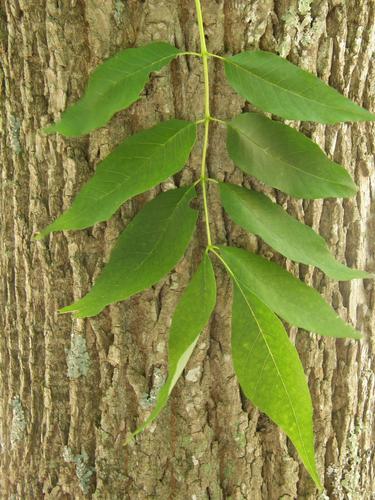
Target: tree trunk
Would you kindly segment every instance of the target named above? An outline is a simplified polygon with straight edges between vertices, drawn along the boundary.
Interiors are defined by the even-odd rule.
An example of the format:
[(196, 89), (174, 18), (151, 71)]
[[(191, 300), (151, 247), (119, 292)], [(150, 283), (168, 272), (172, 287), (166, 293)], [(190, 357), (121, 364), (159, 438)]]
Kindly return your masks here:
[[(202, 217), (193, 243), (175, 270), (156, 286), (126, 302), (111, 306), (97, 317), (79, 321), (56, 311), (86, 293), (99, 273), (120, 231), (158, 188), (125, 204), (112, 220), (88, 230), (55, 234), (37, 243), (31, 236), (64, 211), (99, 162), (126, 136), (171, 117), (199, 119), (203, 112), (203, 78), (200, 60), (182, 57), (152, 78), (141, 100), (114, 118), (107, 127), (79, 139), (65, 139), (60, 135), (44, 136), (40, 129), (81, 96), (92, 68), (121, 48), (141, 45), (153, 40), (166, 40), (186, 50), (200, 50), (193, 0), (3, 0), (0, 7), (1, 161), (2, 166), (0, 207), (1, 335), (0, 481), (1, 498), (28, 499), (61, 498), (193, 500), (210, 499), (375, 499), (373, 438), (374, 376), (373, 344), (369, 336), (374, 322), (374, 286), (371, 280), (337, 284), (315, 269), (288, 263), (255, 237), (249, 236), (223, 216), (216, 187), (210, 184), (209, 193), (214, 241), (249, 248), (280, 262), (308, 283), (314, 285), (343, 317), (365, 333), (362, 342), (329, 339), (291, 330), (308, 377), (313, 400), (318, 466), (325, 485), (325, 494), (318, 493), (285, 436), (241, 395), (233, 371), (230, 349), (230, 283), (218, 263), (216, 269), (219, 292), (216, 310), (166, 408), (158, 420), (132, 444), (123, 446), (128, 433), (147, 417), (166, 374), (167, 331), (175, 305), (198, 262), (206, 242)], [(374, 110), (374, 59), (375, 6), (373, 0), (203, 0), (208, 49), (219, 54), (232, 54), (247, 49), (260, 48), (278, 53), (314, 73), (365, 107)], [(288, 198), (245, 177), (229, 160), (224, 148), (225, 132), (221, 126), (212, 125), (208, 164), (210, 176), (255, 186), (276, 198), (291, 213), (315, 228), (326, 238), (335, 256), (351, 265), (374, 271), (374, 127), (370, 124), (328, 126), (305, 124), (300, 128), (353, 174), (360, 190), (354, 199), (307, 202)], [(210, 61), (213, 115), (225, 120), (244, 110), (244, 103), (225, 82), (221, 61)], [(163, 191), (175, 184), (186, 185), (199, 177), (200, 139), (184, 172), (160, 186)]]

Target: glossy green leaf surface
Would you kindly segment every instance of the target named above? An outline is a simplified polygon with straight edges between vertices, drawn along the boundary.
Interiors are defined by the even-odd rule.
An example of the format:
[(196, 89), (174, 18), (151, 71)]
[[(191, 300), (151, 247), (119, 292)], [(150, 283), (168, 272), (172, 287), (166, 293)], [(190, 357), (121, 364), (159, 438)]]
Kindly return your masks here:
[(264, 194), (228, 183), (219, 183), (220, 191), (224, 209), (235, 222), (248, 231), (261, 237), (266, 243), (291, 260), (318, 267), (331, 277), (338, 280), (346, 280), (370, 277), (368, 273), (355, 269), (351, 269), (336, 261), (330, 253), (325, 240), (309, 227), (292, 217), (280, 206), (272, 201)]
[(263, 412), (267, 414), (285, 433), (291, 440), (307, 470), (319, 488), (321, 487), (315, 463), (311, 398), (302, 365), (295, 347), (291, 343), (281, 322), (267, 306), (240, 284), (234, 284), (234, 290), (232, 320), (232, 353), (234, 369), (243, 391), (247, 398)]
[(228, 247), (220, 247), (220, 253), (243, 289), (254, 294), (274, 312), (292, 325), (326, 336), (341, 338), (361, 338), (361, 334), (341, 319), (337, 314), (325, 301), (316, 290), (308, 286), (277, 264), (269, 261), (260, 256), (238, 248)]
[(150, 73), (161, 69), (177, 56), (181, 51), (165, 42), (154, 42), (142, 47), (122, 50), (97, 67), (90, 77), (84, 96), (64, 112), (60, 121), (43, 130), (47, 133), (59, 133), (66, 136), (78, 136), (104, 126), (115, 113), (129, 106), (136, 101), (148, 80)]
[(106, 306), (112, 303), (127, 299), (133, 295), (155, 284), (173, 268), (183, 255), (193, 234), (197, 218), (197, 211), (191, 208), (189, 204), (196, 194), (194, 187), (188, 187), (171, 190), (163, 193), (147, 204), (134, 218), (122, 233), (112, 252), (108, 263), (88, 294), (73, 304), (63, 308), (60, 312), (75, 311), (75, 317), (83, 318), (97, 315)]
[(342, 167), (328, 159), (322, 150), (313, 142), (301, 133), (284, 124), (271, 120), (264, 116), (257, 113), (243, 113), (227, 123), (227, 145), (229, 154), (234, 163), (245, 172), (252, 175), (266, 184), (296, 197), (309, 199), (333, 197), (348, 197), (356, 194), (357, 188), (347, 171)]
[(269, 52), (261, 51), (247, 51), (225, 59), (225, 69), (227, 78), (232, 87), (243, 97), (264, 111), (275, 114), (286, 119), (312, 121), (329, 124), (345, 121), (358, 121), (375, 120), (375, 115), (357, 105), (312, 74), (303, 70), (279, 56)]
[(108, 220), (121, 204), (132, 197), (153, 187), (181, 169), (187, 161), (196, 139), (196, 123), (179, 120), (170, 120), (159, 124), (152, 128), (141, 132), (128, 138), (99, 164), (94, 175), (82, 189), (69, 209), (38, 235), (39, 239), (54, 231), (85, 228), (93, 225), (98, 222)]
[(195, 347), (201, 332), (208, 322), (214, 308), (216, 300), (216, 284), (215, 277), (211, 262), (207, 255), (205, 254), (201, 263), (191, 281), (185, 290), (175, 310), (169, 335), (168, 364), (168, 377), (164, 385), (159, 392), (156, 404), (150, 415), (147, 419), (133, 434), (133, 436), (143, 431), (159, 414), (166, 404), (173, 388), (185, 367)]

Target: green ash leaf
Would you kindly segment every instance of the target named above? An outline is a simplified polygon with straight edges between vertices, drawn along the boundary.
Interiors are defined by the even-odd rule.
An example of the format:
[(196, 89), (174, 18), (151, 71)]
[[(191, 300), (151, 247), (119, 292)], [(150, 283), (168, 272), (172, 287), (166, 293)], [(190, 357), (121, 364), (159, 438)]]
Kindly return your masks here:
[(149, 203), (139, 212), (120, 236), (107, 264), (101, 274), (88, 294), (75, 303), (60, 310), (60, 312), (75, 312), (75, 317), (80, 318), (94, 316), (101, 312), (106, 305), (127, 299), (133, 295), (155, 284), (173, 268), (182, 257), (191, 238), (194, 230), (197, 218), (197, 211), (191, 208), (189, 204), (196, 194), (194, 187), (188, 187), (171, 190), (161, 194)]
[(40, 239), (54, 231), (80, 229), (91, 226), (98, 222), (108, 220), (119, 207), (124, 202), (134, 196), (150, 189), (180, 170), (187, 161), (196, 139), (196, 124), (191, 122), (173, 119), (159, 124), (150, 129), (141, 132), (128, 138), (98, 165), (94, 175), (82, 189), (69, 209), (37, 235), (35, 239)]
[(282, 324), (272, 311), (255, 296), (235, 281), (232, 318), (232, 352), (234, 369), (243, 391), (247, 398), (257, 407), (271, 418), (285, 433), (289, 437), (296, 448), (301, 459), (318, 488), (321, 486), (315, 463), (311, 398), (301, 362), (295, 348), (291, 343)]
[(215, 277), (211, 262), (206, 253), (201, 263), (191, 281), (185, 290), (176, 308), (173, 318), (169, 336), (168, 369), (168, 377), (166, 382), (159, 392), (156, 404), (150, 415), (147, 419), (132, 435), (134, 436), (140, 433), (156, 419), (161, 411), (166, 405), (173, 388), (184, 369), (195, 347), (201, 332), (208, 322), (214, 308), (216, 300), (216, 286)]
[(252, 175), (266, 184), (296, 197), (309, 199), (333, 197), (347, 197), (356, 195), (357, 188), (347, 171), (342, 167), (328, 159), (322, 150), (313, 142), (301, 133), (288, 126), (269, 119), (257, 113), (243, 113), (228, 123), (227, 145), (229, 154), (234, 163), (245, 172)]
[(342, 95), (315, 76), (282, 58), (272, 53), (263, 51), (247, 51), (225, 59), (225, 69), (227, 78), (232, 87), (243, 97), (264, 111), (275, 114), (286, 119), (312, 121), (329, 124), (345, 121), (375, 121), (375, 115), (362, 108)]
[(238, 248), (228, 247), (220, 247), (220, 253), (243, 289), (255, 295), (274, 312), (290, 324), (321, 335), (342, 338), (352, 338), (357, 339), (361, 338), (361, 334), (352, 327), (344, 322), (319, 294), (316, 290), (308, 286), (277, 264), (269, 261), (260, 256)]
[(57, 132), (65, 136), (80, 136), (105, 125), (115, 113), (128, 107), (137, 100), (149, 78), (150, 73), (161, 69), (175, 58), (181, 51), (175, 47), (165, 42), (154, 42), (142, 47), (125, 49), (110, 58), (96, 68), (89, 79), (86, 91), (83, 97), (64, 112), (60, 121), (43, 130), (47, 133), (53, 133)]
[(291, 216), (280, 206), (261, 193), (228, 183), (219, 183), (221, 196), (225, 210), (234, 221), (248, 231), (261, 237), (266, 243), (291, 260), (318, 267), (329, 276), (338, 280), (349, 280), (357, 278), (369, 278), (372, 276), (364, 271), (351, 269), (340, 263), (331, 255), (324, 239), (313, 231), (310, 227), (300, 222)]

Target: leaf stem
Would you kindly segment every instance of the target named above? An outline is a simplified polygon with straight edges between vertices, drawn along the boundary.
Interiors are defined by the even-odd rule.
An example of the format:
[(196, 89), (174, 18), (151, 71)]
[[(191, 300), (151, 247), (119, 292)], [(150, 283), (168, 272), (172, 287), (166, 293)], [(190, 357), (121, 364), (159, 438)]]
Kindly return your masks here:
[[(213, 116), (210, 116), (209, 119), (209, 121), (217, 122), (218, 123), (224, 125), (228, 124), (227, 123), (226, 121), (219, 119)], [(203, 119), (196, 120), (195, 123), (196, 125), (203, 124), (205, 123), (207, 119), (205, 118), (201, 118)]]
[(207, 56), (210, 57), (211, 57), (219, 59), (225, 61), (226, 59), (226, 58), (213, 53), (209, 53), (208, 51)]
[(201, 171), (200, 182), (202, 187), (203, 203), (206, 227), (207, 243), (208, 247), (212, 246), (212, 241), (210, 229), (207, 195), (207, 178), (206, 165), (209, 134), (209, 125), (211, 120), (210, 111), (210, 93), (209, 80), (208, 59), (208, 55), (205, 37), (203, 18), (200, 0), (195, 0), (196, 11), (200, 38), (201, 52), (203, 67), (205, 92), (204, 105), (205, 116), (204, 123), (205, 128), (204, 133), (204, 138), (202, 156)]
[(211, 116), (210, 119), (210, 120), (218, 123), (224, 125), (228, 124), (227, 123), (226, 121), (219, 119), (215, 117)]
[(185, 52), (181, 52), (177, 54), (177, 57), (179, 57), (187, 55), (201, 57), (201, 53), (192, 51), (183, 51)]

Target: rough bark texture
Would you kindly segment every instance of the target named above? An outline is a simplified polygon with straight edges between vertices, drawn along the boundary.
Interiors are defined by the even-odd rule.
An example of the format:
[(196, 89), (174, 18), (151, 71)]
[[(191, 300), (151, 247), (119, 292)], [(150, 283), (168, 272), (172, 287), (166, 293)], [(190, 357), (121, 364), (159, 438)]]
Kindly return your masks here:
[[(84, 321), (57, 314), (57, 309), (88, 291), (122, 228), (157, 189), (126, 204), (110, 222), (85, 231), (56, 234), (41, 242), (31, 241), (32, 235), (62, 212), (94, 169), (123, 137), (172, 116), (194, 120), (202, 116), (203, 77), (200, 60), (180, 58), (152, 79), (139, 103), (119, 114), (104, 128), (78, 140), (44, 135), (39, 130), (82, 94), (89, 74), (97, 64), (121, 48), (161, 39), (192, 51), (199, 49), (193, 0), (2, 0), (0, 5), (1, 175), (0, 223), (1, 241), (0, 434), (1, 498), (187, 499), (374, 499), (374, 362), (371, 332), (374, 322), (374, 285), (371, 280), (337, 284), (326, 278), (320, 271), (286, 262), (287, 268), (319, 289), (341, 315), (365, 333), (363, 342), (333, 340), (291, 330), (309, 379), (314, 405), (317, 458), (326, 489), (321, 497), (297, 459), (294, 448), (272, 423), (241, 396), (233, 371), (230, 352), (230, 283), (220, 267), (216, 265), (219, 293), (216, 311), (166, 409), (156, 423), (127, 448), (123, 445), (128, 432), (147, 416), (166, 373), (167, 330), (176, 302), (196, 266), (205, 241), (203, 221), (184, 259), (164, 282), (126, 302), (108, 308), (100, 316)], [(375, 7), (374, 0), (203, 0), (209, 50), (225, 55), (256, 47), (277, 52), (312, 72), (369, 109), (374, 110), (374, 53)], [(301, 128), (353, 174), (360, 191), (355, 199), (303, 202), (270, 191), (248, 179), (229, 161), (224, 148), (224, 130), (213, 125), (209, 153), (210, 176), (255, 186), (273, 195), (292, 214), (314, 227), (327, 239), (335, 256), (351, 265), (375, 271), (374, 252), (375, 211), (374, 126), (369, 124), (329, 126), (306, 124)], [(214, 240), (253, 249), (280, 262), (285, 262), (257, 239), (246, 234), (223, 216), (215, 186), (209, 185)], [(220, 60), (210, 62), (213, 114), (225, 120), (244, 109), (244, 102), (226, 85)], [(175, 184), (187, 184), (198, 177), (200, 140), (185, 171), (160, 187), (164, 190)]]

